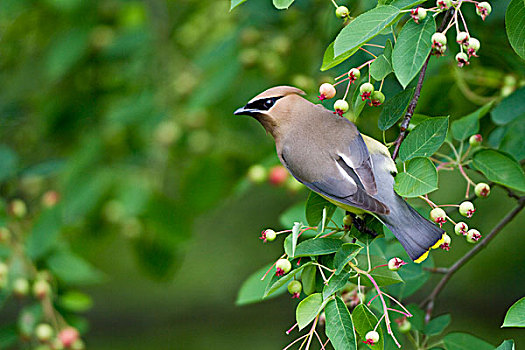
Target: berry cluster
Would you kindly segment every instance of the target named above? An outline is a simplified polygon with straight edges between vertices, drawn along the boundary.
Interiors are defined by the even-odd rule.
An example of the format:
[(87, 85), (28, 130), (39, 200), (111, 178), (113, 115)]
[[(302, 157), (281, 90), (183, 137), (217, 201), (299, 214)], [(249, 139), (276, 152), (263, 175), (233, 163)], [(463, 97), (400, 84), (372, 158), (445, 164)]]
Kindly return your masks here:
[(249, 181), (255, 184), (261, 184), (267, 181), (270, 185), (278, 187), (286, 187), (290, 191), (294, 193), (298, 191), (303, 188), (302, 184), (295, 179), (294, 177), (290, 176), (286, 168), (281, 165), (271, 166), (273, 167), (267, 168), (261, 164), (257, 164), (252, 166), (248, 169), (247, 176)]

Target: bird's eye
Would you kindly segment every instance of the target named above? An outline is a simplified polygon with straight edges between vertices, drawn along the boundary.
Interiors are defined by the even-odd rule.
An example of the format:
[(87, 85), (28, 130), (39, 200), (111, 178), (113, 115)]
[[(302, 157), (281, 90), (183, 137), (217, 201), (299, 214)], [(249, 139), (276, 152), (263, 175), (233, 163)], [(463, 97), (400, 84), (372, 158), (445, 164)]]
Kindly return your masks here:
[(275, 101), (272, 99), (268, 99), (263, 103), (265, 104), (263, 104), (266, 110), (270, 109), (273, 105)]

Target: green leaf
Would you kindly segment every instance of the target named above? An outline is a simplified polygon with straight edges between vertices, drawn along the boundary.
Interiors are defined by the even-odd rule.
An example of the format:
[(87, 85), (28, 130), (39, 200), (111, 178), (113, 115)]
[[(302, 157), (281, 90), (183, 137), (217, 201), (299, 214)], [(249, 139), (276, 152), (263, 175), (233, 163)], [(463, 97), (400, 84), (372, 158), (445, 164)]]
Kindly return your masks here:
[(54, 40), (49, 49), (45, 63), (45, 67), (47, 75), (52, 81), (62, 78), (74, 65), (78, 63), (87, 51), (89, 42), (89, 31), (83, 28), (75, 27), (75, 28), (58, 34), (54, 38)]
[(103, 273), (98, 270), (86, 261), (78, 256), (69, 251), (63, 250), (55, 252), (47, 261), (48, 268), (61, 280), (68, 285), (84, 285), (102, 282), (104, 278)]
[(423, 195), (438, 189), (438, 177), (436, 169), (433, 163), (427, 158), (419, 157), (412, 159), (406, 163), (406, 171), (396, 175), (395, 180), (394, 189), (400, 196), (409, 198), (416, 197)]
[(93, 302), (91, 297), (84, 293), (77, 291), (69, 291), (64, 294), (60, 296), (58, 302), (60, 306), (70, 311), (75, 312), (84, 312), (89, 310), (93, 306)]
[(351, 314), (344, 302), (340, 297), (336, 297), (335, 299), (331, 300), (327, 303), (325, 308), (326, 322), (326, 333), (332, 344), (335, 350), (342, 350), (357, 349), (357, 344), (355, 331), (353, 326)]
[(507, 312), (502, 327), (525, 327), (525, 296), (511, 306)]
[(517, 118), (525, 115), (525, 86), (524, 86), (514, 92), (501, 101), (494, 109), (491, 113), (491, 118), (494, 123), (498, 125), (502, 125), (507, 124), (511, 122)]
[(50, 251), (57, 243), (62, 223), (60, 213), (59, 207), (54, 207), (54, 208), (43, 211), (36, 221), (27, 240), (26, 247), (26, 252), (31, 259), (38, 259)]
[(503, 343), (498, 346), (495, 350), (515, 350), (515, 345), (513, 340), (505, 340)]
[(414, 93), (415, 88), (410, 88), (412, 89), (407, 89), (400, 92), (391, 98), (387, 99), (381, 112), (379, 117), (378, 124), (379, 129), (384, 131), (388, 129), (394, 125), (405, 113)]
[(403, 162), (415, 157), (429, 157), (437, 151), (444, 141), (447, 134), (449, 117), (434, 117), (424, 121), (415, 127), (412, 132), (410, 132), (400, 147), (399, 157)]
[(273, 5), (278, 9), (287, 9), (291, 6), (294, 1), (295, 0), (273, 0)]
[(525, 31), (522, 29), (525, 28), (525, 0), (512, 0), (508, 6), (506, 11), (505, 18), (505, 22), (507, 34), (509, 41), (511, 45), (515, 51), (521, 58), (525, 60)]
[(506, 125), (506, 129), (499, 143), (499, 149), (513, 156), (517, 160), (521, 160), (525, 158), (525, 138), (522, 136), (525, 135), (525, 113), (523, 116), (516, 119), (512, 122)]
[(309, 239), (298, 244), (295, 254), (295, 258), (299, 257), (310, 256), (324, 255), (333, 253), (337, 252), (342, 245), (342, 241), (340, 239), (326, 238), (320, 238), (316, 239)]
[(328, 47), (324, 53), (322, 65), (320, 70), (325, 71), (333, 67), (334, 67), (343, 62), (355, 53), (359, 48), (357, 46), (356, 48), (336, 57), (334, 55), (334, 42), (332, 42)]
[(231, 2), (230, 11), (231, 11), (238, 6), (246, 1), (247, 0), (231, 0)]
[(424, 330), (423, 333), (430, 336), (441, 334), (451, 322), (451, 318), (450, 314), (446, 314), (437, 317), (433, 319), (426, 325)]
[(389, 74), (393, 71), (392, 68), (391, 64), (387, 58), (383, 55), (379, 55), (370, 66), (370, 73), (373, 79), (379, 81), (383, 79)]
[(384, 29), (393, 23), (400, 11), (398, 8), (391, 6), (379, 6), (362, 14), (344, 28), (341, 31), (336, 38), (334, 45), (334, 56), (336, 57), (356, 48), (367, 42), (379, 34)]
[(323, 218), (323, 209), (327, 207), (326, 218), (327, 223), (335, 212), (336, 206), (325, 199), (316, 193), (311, 191), (308, 197), (306, 204), (305, 210), (305, 214), (307, 221), (310, 226), (317, 226)]
[(18, 342), (19, 338), (19, 334), (18, 327), (14, 324), (10, 324), (8, 325), (2, 326), (0, 329), (0, 348), (3, 349), (8, 349), (13, 348), (14, 345)]
[(314, 320), (319, 313), (323, 307), (323, 299), (321, 293), (316, 293), (307, 297), (300, 302), (296, 309), (296, 319), (298, 324), (299, 330), (301, 330)]
[(334, 259), (334, 266), (336, 269), (336, 274), (340, 274), (341, 272), (348, 262), (355, 258), (362, 248), (363, 247), (359, 245), (354, 243), (347, 243), (342, 245), (340, 249), (336, 253)]
[(335, 275), (330, 279), (328, 284), (324, 286), (323, 291), (323, 299), (327, 299), (329, 297), (333, 294), (337, 292), (344, 287), (347, 283), (352, 273), (352, 271), (345, 269), (341, 274)]
[[(268, 280), (261, 280), (262, 276), (273, 266), (270, 263), (249, 276), (243, 283), (240, 289), (235, 303), (239, 306), (254, 303), (259, 302), (263, 300), (268, 283)], [(282, 284), (280, 290), (279, 288), (273, 293), (271, 297), (277, 296), (286, 291), (286, 287)]]
[(293, 278), (298, 277), (300, 272), (306, 267), (312, 265), (312, 262), (308, 262), (291, 271), (287, 274), (283, 276), (279, 276), (275, 275), (275, 270), (273, 269), (270, 273), (274, 272), (271, 279), (268, 283), (263, 294), (263, 298), (267, 298), (270, 294), (271, 295), (277, 291)]
[(473, 161), (473, 166), (480, 171), (490, 180), (497, 183), (519, 191), (525, 191), (525, 176), (521, 167), (516, 161), (509, 156), (501, 152), (490, 149), (486, 149), (475, 153), (472, 159)]
[(480, 125), (478, 120), (488, 113), (492, 106), (494, 102), (492, 101), (477, 110), (466, 116), (452, 122), (451, 127), (452, 134), (455, 139), (459, 141), (462, 141), (473, 135), (478, 133)]
[(15, 174), (17, 169), (18, 163), (18, 157), (16, 153), (10, 148), (4, 145), (0, 145), (0, 181), (4, 181), (4, 180), (8, 179)]
[(395, 0), (391, 2), (390, 5), (393, 6), (397, 7), (402, 10), (414, 7), (415, 6), (425, 2), (427, 0)]
[[(389, 270), (387, 266), (382, 266), (384, 267), (377, 268), (370, 272), (370, 274), (374, 279), (376, 283), (380, 286), (385, 286), (399, 283), (403, 281), (397, 272)], [(362, 254), (357, 256), (358, 266), (363, 269), (367, 269), (368, 265), (368, 260), (366, 254)], [(371, 266), (384, 265), (387, 261), (383, 258), (373, 255), (370, 256)], [(361, 276), (361, 284), (365, 286), (373, 286), (370, 280), (365, 276)], [(352, 283), (357, 284), (357, 277), (353, 277), (351, 280)]]
[(304, 268), (301, 274), (301, 280), (303, 287), (303, 292), (307, 295), (309, 295), (315, 292), (316, 284), (316, 277), (317, 267), (312, 265), (311, 265)]
[(407, 21), (403, 27), (399, 35), (393, 51), (392, 60), (393, 69), (396, 76), (401, 85), (405, 88), (419, 72), (431, 51), (431, 37), (436, 31), (436, 24), (433, 16), (427, 16), (423, 22), (418, 24), (411, 20)]
[(472, 335), (465, 333), (461, 333), (449, 333), (443, 338), (443, 342), (447, 350), (470, 350), (474, 349), (479, 350), (493, 350), (494, 346)]
[[(365, 340), (366, 333), (374, 329), (378, 321), (377, 317), (373, 314), (371, 310), (364, 304), (358, 304), (354, 309), (352, 313), (352, 318), (354, 326), (356, 331), (359, 335), (361, 339)], [(378, 327), (376, 331), (379, 333), (379, 340), (376, 344), (372, 345), (367, 345), (370, 349), (377, 350), (382, 350), (384, 347), (384, 342), (383, 333), (381, 327)]]
[(292, 227), (297, 222), (306, 222), (305, 211), (305, 202), (301, 202), (287, 209), (279, 218), (280, 224), (284, 227)]
[(383, 54), (390, 64), (391, 65), (392, 56), (393, 48), (392, 43), (389, 38), (385, 44), (385, 47), (383, 51)]

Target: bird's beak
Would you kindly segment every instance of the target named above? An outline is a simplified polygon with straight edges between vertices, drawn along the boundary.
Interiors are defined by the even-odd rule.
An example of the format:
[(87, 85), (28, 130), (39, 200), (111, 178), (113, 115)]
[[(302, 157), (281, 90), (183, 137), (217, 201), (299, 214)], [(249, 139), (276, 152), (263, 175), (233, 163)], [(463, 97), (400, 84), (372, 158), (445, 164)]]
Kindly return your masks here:
[(245, 105), (244, 107), (238, 108), (234, 113), (234, 115), (245, 115), (252, 116), (258, 113), (258, 111), (254, 109), (245, 108), (247, 107)]

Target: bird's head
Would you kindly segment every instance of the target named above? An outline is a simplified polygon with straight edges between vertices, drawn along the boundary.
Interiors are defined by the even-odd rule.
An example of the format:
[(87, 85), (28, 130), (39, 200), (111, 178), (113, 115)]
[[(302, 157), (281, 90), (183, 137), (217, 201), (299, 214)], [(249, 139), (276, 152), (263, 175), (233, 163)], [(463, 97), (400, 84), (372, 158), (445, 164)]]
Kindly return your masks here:
[(297, 88), (289, 86), (277, 86), (266, 90), (253, 98), (243, 107), (240, 108), (235, 111), (233, 115), (246, 115), (251, 116), (258, 120), (265, 128), (269, 132), (275, 137), (275, 129), (282, 124), (294, 109), (293, 108), (299, 100), (304, 100), (298, 96), (301, 95), (305, 95), (305, 92)]

